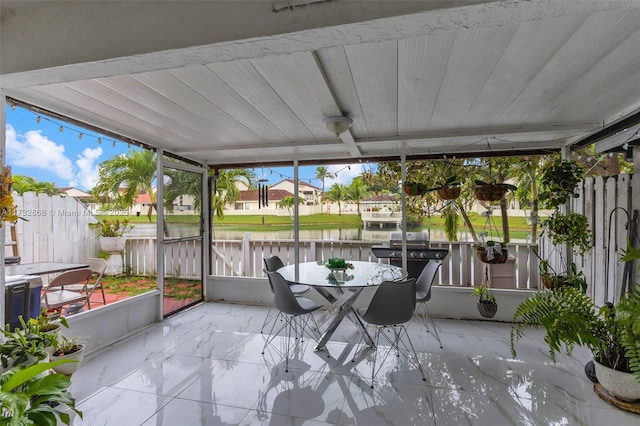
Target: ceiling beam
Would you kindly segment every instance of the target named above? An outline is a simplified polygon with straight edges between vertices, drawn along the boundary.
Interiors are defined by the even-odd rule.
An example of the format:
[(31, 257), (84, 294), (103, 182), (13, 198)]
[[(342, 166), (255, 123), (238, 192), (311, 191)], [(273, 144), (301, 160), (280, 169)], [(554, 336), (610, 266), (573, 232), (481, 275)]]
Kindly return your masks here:
[(640, 124), (640, 110), (634, 114), (615, 123), (572, 144), (570, 149), (578, 149), (590, 145), (634, 126)]
[[(354, 141), (359, 144), (381, 144), (403, 142), (409, 143), (437, 139), (444, 139), (466, 137), (471, 137), (488, 138), (501, 135), (531, 134), (557, 132), (584, 134), (601, 128), (601, 123), (579, 123), (547, 124), (520, 126), (513, 126), (489, 128), (473, 128), (457, 130), (434, 131), (416, 134), (386, 137), (359, 138)], [(568, 135), (567, 138), (575, 135)]]

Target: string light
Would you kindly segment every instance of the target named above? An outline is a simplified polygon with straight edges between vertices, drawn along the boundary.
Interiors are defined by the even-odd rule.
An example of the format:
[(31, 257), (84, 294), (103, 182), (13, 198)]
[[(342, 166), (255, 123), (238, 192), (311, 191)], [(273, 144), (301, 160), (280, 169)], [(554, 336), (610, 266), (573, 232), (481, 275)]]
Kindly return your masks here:
[[(64, 125), (57, 121), (46, 116), (42, 116), (35, 112), (27, 109), (25, 110), (35, 115), (35, 120), (37, 124), (41, 124), (42, 120), (44, 120), (58, 127), (58, 131), (62, 134), (65, 130), (69, 131), (74, 132), (78, 134), (78, 139), (81, 140), (86, 136), (93, 138), (97, 140), (98, 145), (102, 145), (102, 137), (95, 134), (87, 133), (83, 131), (77, 130), (76, 128)], [(111, 141), (113, 147), (116, 147), (117, 140), (107, 139), (107, 141)], [(12, 103), (8, 103), (12, 110), (15, 110), (16, 105)], [(127, 143), (127, 147), (130, 148), (132, 142), (128, 141)], [(137, 144), (134, 145), (138, 146)]]

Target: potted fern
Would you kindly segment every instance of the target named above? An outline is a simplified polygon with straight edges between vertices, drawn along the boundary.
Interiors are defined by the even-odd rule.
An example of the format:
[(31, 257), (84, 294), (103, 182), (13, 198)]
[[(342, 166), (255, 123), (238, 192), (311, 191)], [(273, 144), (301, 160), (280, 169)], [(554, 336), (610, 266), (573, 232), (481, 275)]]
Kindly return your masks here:
[[(640, 399), (640, 286), (635, 284), (616, 306), (608, 304), (598, 309), (591, 298), (578, 287), (558, 287), (548, 291), (538, 292), (518, 306), (514, 315), (511, 333), (511, 348), (513, 356), (517, 355), (515, 347), (527, 327), (544, 328), (546, 332), (545, 341), (548, 345), (551, 358), (555, 363), (557, 353), (566, 351), (569, 355), (576, 346), (585, 346), (592, 352), (597, 378), (602, 386), (612, 395), (623, 401), (632, 401)], [(621, 260), (628, 261), (640, 258), (640, 249), (629, 248)]]

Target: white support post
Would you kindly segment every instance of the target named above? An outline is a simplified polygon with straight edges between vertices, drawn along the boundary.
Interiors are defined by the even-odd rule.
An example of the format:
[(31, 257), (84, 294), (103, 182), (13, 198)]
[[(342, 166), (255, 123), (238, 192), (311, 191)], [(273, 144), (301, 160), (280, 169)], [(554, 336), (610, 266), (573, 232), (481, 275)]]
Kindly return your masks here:
[(164, 276), (165, 272), (164, 251), (164, 230), (163, 226), (164, 220), (164, 185), (162, 184), (164, 181), (163, 158), (163, 150), (159, 147), (156, 152), (157, 168), (157, 182), (156, 186), (157, 190), (156, 195), (157, 231), (157, 287), (160, 292), (160, 296), (158, 310), (158, 321), (162, 321), (164, 313), (164, 305), (163, 301), (164, 295)]
[(294, 227), (294, 251), (295, 273), (295, 280), (298, 281), (299, 279), (299, 265), (300, 261), (299, 248), (299, 165), (298, 160), (294, 160)]
[[(406, 231), (407, 227), (406, 216), (406, 195), (404, 191), (405, 190), (401, 190), (401, 203), (402, 217), (401, 221), (402, 227), (402, 268), (406, 271), (408, 270), (407, 251), (407, 246)], [(405, 184), (406, 180), (406, 154), (402, 153), (401, 156), (401, 187)]]
[[(0, 169), (5, 166), (6, 122), (6, 96), (0, 89)], [(4, 313), (5, 315), (5, 269), (4, 266), (0, 272), (0, 293), (3, 297), (0, 297), (0, 322), (4, 327), (5, 321)], [(3, 249), (0, 254), (0, 264), (4, 265), (5, 256), (4, 251), (4, 244), (6, 240), (5, 231), (6, 227), (4, 225), (0, 230), (0, 238), (3, 242)]]

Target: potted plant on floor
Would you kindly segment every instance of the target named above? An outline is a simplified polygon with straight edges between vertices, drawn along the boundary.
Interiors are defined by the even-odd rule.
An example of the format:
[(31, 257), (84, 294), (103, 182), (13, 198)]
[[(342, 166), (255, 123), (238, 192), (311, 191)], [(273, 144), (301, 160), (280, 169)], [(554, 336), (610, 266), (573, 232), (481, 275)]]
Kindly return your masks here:
[(8, 325), (6, 329), (1, 330), (4, 335), (5, 340), (0, 345), (0, 362), (3, 369), (9, 369), (13, 367), (31, 365), (48, 359), (48, 353), (46, 348), (56, 343), (56, 335), (47, 335), (43, 333), (36, 332), (20, 317), (19, 319), (22, 327), (11, 331)]
[[(631, 401), (640, 399), (640, 285), (635, 284), (616, 306), (609, 304), (597, 309), (592, 299), (579, 288), (573, 287), (558, 287), (550, 291), (538, 292), (518, 306), (514, 315), (511, 333), (511, 347), (513, 357), (517, 355), (515, 346), (527, 327), (544, 328), (546, 332), (545, 341), (548, 345), (551, 358), (555, 363), (556, 355), (564, 349), (569, 355), (576, 346), (585, 346), (591, 350), (596, 368), (596, 375), (601, 384), (610, 394), (623, 401)], [(640, 258), (640, 249), (629, 248), (621, 260), (628, 261)]]
[(67, 407), (82, 418), (82, 412), (75, 408), (75, 400), (68, 391), (71, 384), (69, 377), (59, 374), (45, 374), (52, 368), (70, 361), (59, 361), (51, 363), (43, 363), (13, 367), (0, 375), (0, 424), (7, 425), (56, 425), (59, 421), (68, 425), (71, 421)]
[(119, 219), (100, 219), (94, 226), (99, 239), (100, 251), (108, 253), (105, 260), (107, 261), (107, 268), (104, 273), (107, 275), (116, 275), (122, 273), (123, 267), (123, 258), (122, 254), (125, 248), (126, 242), (125, 234), (134, 228), (129, 222), (129, 219), (117, 220)]
[(64, 336), (61, 336), (58, 341), (57, 345), (51, 356), (51, 361), (68, 360), (74, 361), (71, 363), (67, 363), (56, 366), (54, 369), (57, 373), (70, 376), (78, 369), (80, 364), (83, 359), (86, 346), (85, 344), (81, 342), (81, 338), (78, 336), (72, 338), (68, 338)]

